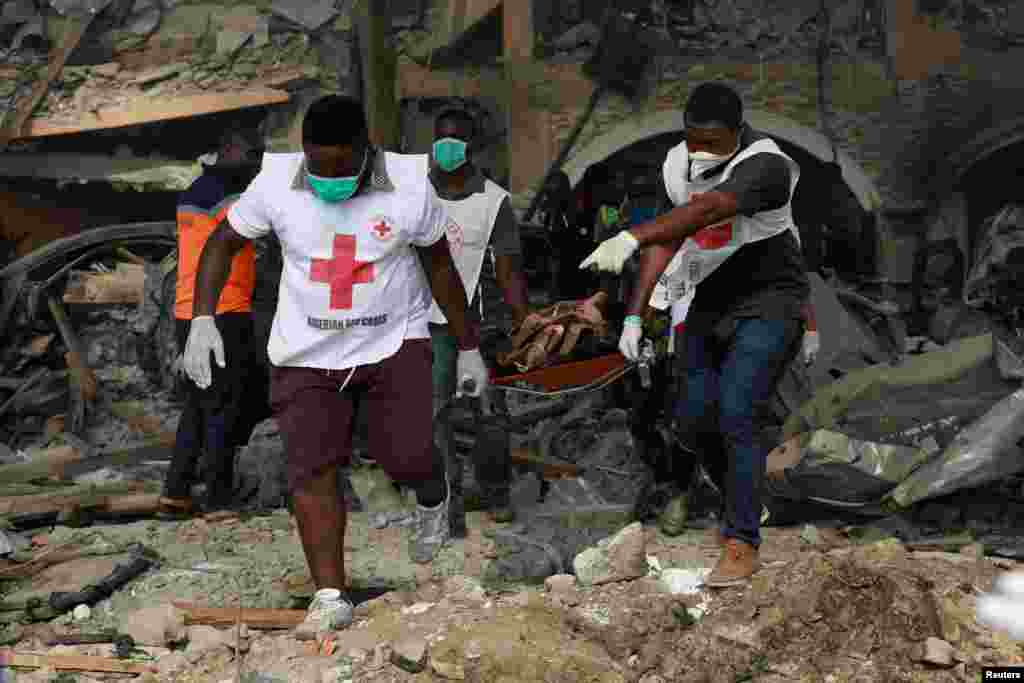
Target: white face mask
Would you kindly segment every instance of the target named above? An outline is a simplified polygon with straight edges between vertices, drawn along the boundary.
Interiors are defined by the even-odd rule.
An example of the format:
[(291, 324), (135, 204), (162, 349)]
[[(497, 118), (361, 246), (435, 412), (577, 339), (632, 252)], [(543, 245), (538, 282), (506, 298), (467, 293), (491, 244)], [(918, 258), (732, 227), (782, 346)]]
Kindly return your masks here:
[(736, 149), (728, 155), (718, 155), (702, 151), (692, 151), (688, 153), (691, 171), (691, 176), (698, 176), (733, 157), (740, 147), (738, 143)]

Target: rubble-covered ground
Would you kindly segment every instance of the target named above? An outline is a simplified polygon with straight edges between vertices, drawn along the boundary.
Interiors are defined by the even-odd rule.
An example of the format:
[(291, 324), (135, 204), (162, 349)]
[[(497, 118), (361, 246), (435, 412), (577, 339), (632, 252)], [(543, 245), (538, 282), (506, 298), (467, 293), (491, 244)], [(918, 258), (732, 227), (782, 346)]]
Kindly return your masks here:
[[(990, 589), (994, 575), (1014, 564), (963, 553), (909, 552), (894, 540), (855, 546), (835, 530), (768, 529), (762, 553), (764, 567), (748, 587), (711, 592), (697, 588), (670, 595), (672, 568), (698, 570), (712, 565), (718, 550), (711, 534), (695, 532), (670, 540), (648, 527), (620, 563), (656, 562), (647, 575), (588, 587), (571, 577), (552, 577), (544, 587), (508, 586), (501, 590), (483, 589), (479, 578), (492, 548), (486, 537), (491, 524), (479, 513), (470, 513), (470, 537), (452, 544), (434, 567), (418, 568), (407, 560), (402, 530), (368, 528), (365, 513), (355, 513), (347, 546), (354, 583), (383, 580), (403, 583), (401, 588), (359, 605), (354, 624), (325, 649), (291, 631), (268, 631), (200, 626), (177, 628), (180, 645), (147, 646), (155, 670), (140, 681), (231, 681), (240, 668), (248, 681), (527, 681), (941, 681), (975, 681), (982, 665), (1024, 664), (1022, 646), (975, 624), (974, 609), (977, 593)], [(97, 632), (106, 626), (126, 630), (142, 643), (154, 624), (131, 625), (136, 610), (182, 601), (206, 605), (282, 608), (309, 591), (293, 524), (282, 512), (243, 520), (138, 523), (88, 529), (57, 528), (36, 543), (57, 544), (86, 533), (111, 541), (138, 540), (159, 548), (167, 562), (92, 609), (89, 618), (61, 617), (51, 624), (27, 627), (17, 651), (110, 656), (111, 645), (45, 647), (41, 641), (66, 632)], [(53, 671), (36, 671), (17, 680), (53, 680)]]

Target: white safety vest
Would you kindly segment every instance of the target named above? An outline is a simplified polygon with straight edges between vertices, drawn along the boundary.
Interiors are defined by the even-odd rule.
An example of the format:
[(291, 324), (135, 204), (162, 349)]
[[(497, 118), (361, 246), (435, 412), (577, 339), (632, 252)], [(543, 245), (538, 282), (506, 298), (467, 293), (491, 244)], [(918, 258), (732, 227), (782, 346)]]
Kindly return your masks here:
[[(452, 257), (465, 289), (469, 305), (478, 291), (481, 272), (499, 210), (509, 193), (492, 181), (484, 179), (484, 192), (474, 193), (468, 197), (458, 200), (439, 199), (449, 215), (445, 231)], [(437, 324), (447, 324), (446, 318), (435, 300), (431, 308), (430, 322)], [(483, 297), (479, 296), (481, 317), (483, 313)]]
[(278, 301), (267, 350), (272, 364), (336, 370), (377, 363), (395, 354), (406, 339), (429, 338), (427, 324), (431, 293), (414, 247), (434, 243), (442, 236), (445, 218), (427, 177), (429, 158), (425, 155), (401, 155), (384, 151), (387, 173), (396, 191), (369, 191), (334, 205), (317, 200), (310, 191), (290, 187), (302, 163), (303, 154), (267, 154), (261, 172), (233, 207), (228, 219), (243, 235), (247, 215), (260, 214), (258, 222), (269, 223), (281, 242), (284, 265)]
[(738, 163), (758, 153), (771, 153), (781, 155), (790, 166), (790, 200), (781, 208), (757, 213), (752, 217), (739, 215), (703, 229), (685, 240), (658, 280), (650, 301), (652, 307), (662, 310), (672, 306), (673, 326), (685, 319), (694, 296), (696, 287), (744, 245), (772, 237), (790, 229), (800, 244), (799, 232), (792, 216), (791, 200), (801, 172), (797, 163), (781, 151), (773, 140), (765, 138), (751, 144), (730, 161), (722, 173), (709, 180), (689, 179), (689, 154), (685, 141), (669, 151), (663, 166), (663, 176), (668, 197), (676, 207), (686, 204), (693, 195), (708, 192), (731, 176), (732, 171)]

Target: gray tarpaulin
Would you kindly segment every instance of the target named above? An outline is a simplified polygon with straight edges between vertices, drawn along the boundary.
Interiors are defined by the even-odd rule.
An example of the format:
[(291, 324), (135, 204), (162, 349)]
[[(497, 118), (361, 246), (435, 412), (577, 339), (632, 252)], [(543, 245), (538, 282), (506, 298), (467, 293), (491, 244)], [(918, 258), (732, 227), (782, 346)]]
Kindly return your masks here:
[(954, 342), (939, 350), (908, 358), (899, 365), (883, 364), (855, 371), (821, 389), (786, 422), (786, 437), (799, 437), (798, 460), (785, 470), (774, 491), (786, 498), (843, 506), (876, 504), (886, 497), (902, 507), (964, 488), (979, 486), (1024, 469), (1024, 459), (1017, 444), (1024, 436), (1024, 390), (1019, 390), (1020, 382), (1006, 377), (1004, 364), (996, 363), (995, 336), (988, 334)]

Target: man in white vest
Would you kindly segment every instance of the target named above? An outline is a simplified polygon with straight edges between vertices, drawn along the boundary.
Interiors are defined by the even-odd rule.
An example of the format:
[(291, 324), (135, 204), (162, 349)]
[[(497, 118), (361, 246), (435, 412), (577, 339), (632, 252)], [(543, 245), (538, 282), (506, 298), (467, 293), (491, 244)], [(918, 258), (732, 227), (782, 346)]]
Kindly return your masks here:
[(261, 171), (236, 202), (203, 247), (196, 280), (194, 314), (184, 356), (185, 371), (202, 389), (210, 385), (212, 352), (221, 368), (225, 363), (223, 342), (213, 316), (234, 255), (250, 241), (274, 232), (281, 242), (284, 263), (279, 300), (267, 348), (271, 366), (271, 404), (284, 444), (292, 506), (309, 569), (318, 590), (310, 606), (306, 628), (319, 631), (349, 626), (353, 607), (345, 592), (344, 551), (346, 512), (338, 484), (339, 468), (350, 460), (355, 402), (367, 413), (370, 453), (393, 480), (414, 487), (419, 505), (409, 551), (413, 561), (430, 562), (448, 538), (448, 487), (443, 460), (432, 444), (431, 355), (428, 325), (432, 295), (439, 303), (457, 340), (457, 374), (474, 379), (476, 393), (484, 389), (490, 376), (478, 349), (479, 328), (467, 311), (465, 292), (449, 251), (444, 232), (447, 216), (428, 180), (429, 156), (389, 153), (371, 146), (361, 101), (332, 94), (314, 102), (303, 117), (303, 153), (265, 155)]
[(737, 93), (723, 83), (703, 83), (690, 94), (685, 111), (686, 141), (669, 152), (664, 165), (665, 189), (676, 208), (653, 220), (620, 233), (602, 243), (581, 265), (619, 273), (626, 260), (640, 248), (640, 268), (619, 347), (629, 359), (638, 359), (643, 315), (661, 274), (670, 301), (685, 310), (686, 331), (677, 348), (685, 366), (684, 395), (677, 405), (681, 439), (692, 451), (702, 431), (721, 429), (728, 456), (725, 518), (719, 531), (723, 554), (705, 584), (718, 588), (744, 582), (758, 570), (762, 505), (760, 495), (775, 420), (770, 403), (784, 371), (799, 351), (803, 329), (801, 317), (810, 292), (790, 203), (799, 177), (799, 167), (769, 139), (743, 123), (742, 103)]
[[(528, 314), (527, 286), (521, 267), (522, 249), (518, 225), (508, 199), (508, 192), (484, 176), (472, 160), (473, 145), (479, 133), (476, 119), (467, 111), (460, 109), (446, 109), (436, 116), (430, 179), (448, 216), (446, 228), (447, 241), (467, 295), (470, 307), (484, 316), (480, 278), (486, 260), (490, 261), (505, 302), (511, 309), (514, 326), (518, 326)], [(433, 351), (434, 414), (457, 392), (456, 360), (457, 356), (456, 340), (440, 307), (434, 302), (431, 309), (430, 326)], [(496, 521), (509, 522), (513, 514), (508, 499), (508, 481), (484, 481), (486, 474), (478, 467), (477, 476), (488, 507)], [(462, 505), (459, 485), (452, 506)], [(453, 475), (461, 472), (456, 463), (448, 463)], [(460, 511), (452, 510), (453, 519), (461, 519)], [(461, 536), (462, 528), (453, 530)]]

